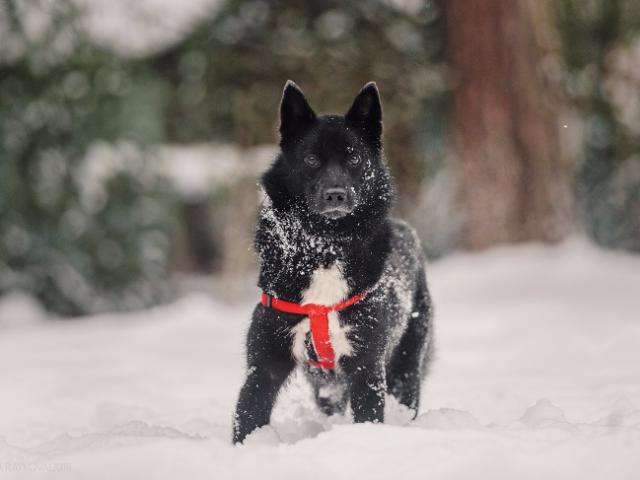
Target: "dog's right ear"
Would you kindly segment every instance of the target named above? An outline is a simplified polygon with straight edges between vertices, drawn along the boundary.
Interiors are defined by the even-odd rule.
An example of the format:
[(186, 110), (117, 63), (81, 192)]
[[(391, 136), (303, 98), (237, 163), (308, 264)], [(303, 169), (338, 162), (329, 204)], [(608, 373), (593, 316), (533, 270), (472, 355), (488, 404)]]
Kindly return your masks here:
[(360, 130), (364, 136), (377, 145), (380, 145), (382, 130), (382, 110), (379, 92), (375, 82), (368, 82), (361, 90), (356, 97), (350, 109), (345, 116), (347, 124), (352, 125)]
[(281, 139), (283, 142), (291, 138), (313, 123), (316, 118), (316, 114), (310, 106), (301, 89), (292, 81), (288, 80), (285, 85), (280, 106), (280, 129)]

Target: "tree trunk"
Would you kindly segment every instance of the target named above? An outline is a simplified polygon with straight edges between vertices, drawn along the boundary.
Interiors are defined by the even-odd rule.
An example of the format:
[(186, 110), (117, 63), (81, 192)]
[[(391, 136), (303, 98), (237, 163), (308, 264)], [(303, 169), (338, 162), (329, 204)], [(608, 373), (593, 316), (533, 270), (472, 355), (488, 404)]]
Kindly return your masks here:
[(447, 36), (447, 55), (453, 76), (452, 135), (455, 156), (460, 172), (462, 201), (465, 209), (465, 240), (468, 248), (479, 249), (502, 243), (510, 243), (534, 240), (551, 241), (561, 238), (567, 230), (569, 219), (569, 192), (567, 167), (562, 164), (558, 143), (557, 113), (553, 109), (551, 95), (541, 80), (538, 69), (541, 52), (536, 42), (529, 0), (445, 0), (445, 13)]

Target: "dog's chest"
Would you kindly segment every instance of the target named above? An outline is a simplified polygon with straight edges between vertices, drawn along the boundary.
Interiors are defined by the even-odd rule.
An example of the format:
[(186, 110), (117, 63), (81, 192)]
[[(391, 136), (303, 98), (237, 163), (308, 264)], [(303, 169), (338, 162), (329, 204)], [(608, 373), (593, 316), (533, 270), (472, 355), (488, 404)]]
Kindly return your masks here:
[[(302, 293), (302, 304), (310, 303), (329, 306), (338, 303), (347, 298), (349, 289), (340, 264), (336, 263), (328, 268), (320, 267), (313, 272), (309, 287)], [(340, 325), (339, 313), (334, 311), (328, 314), (329, 332), (336, 362), (343, 355), (349, 355), (353, 352), (347, 337), (348, 328)], [(301, 322), (296, 325), (292, 331), (293, 336), (292, 349), (293, 356), (300, 362), (306, 361), (305, 339), (310, 330), (310, 323), (308, 318), (304, 318)]]

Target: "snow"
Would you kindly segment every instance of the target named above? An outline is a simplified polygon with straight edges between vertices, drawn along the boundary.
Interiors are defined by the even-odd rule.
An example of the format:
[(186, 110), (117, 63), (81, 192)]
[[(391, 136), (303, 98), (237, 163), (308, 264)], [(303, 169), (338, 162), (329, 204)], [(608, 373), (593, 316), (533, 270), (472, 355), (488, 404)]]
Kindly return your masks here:
[(229, 187), (240, 178), (244, 176), (257, 177), (256, 172), (263, 171), (276, 156), (278, 151), (277, 146), (267, 144), (245, 149), (241, 149), (231, 144), (202, 143), (186, 145), (163, 145), (158, 150), (158, 156), (163, 174), (167, 177), (179, 195), (186, 199), (196, 199), (205, 197), (215, 190), (225, 187)]
[(130, 142), (121, 142), (114, 144), (98, 141), (91, 145), (76, 175), (75, 180), (80, 190), (82, 200), (88, 210), (94, 211), (106, 201), (106, 185), (115, 176), (122, 173), (129, 173), (149, 184), (160, 178), (166, 179), (173, 190), (181, 199), (189, 201), (200, 200), (221, 189), (233, 187), (240, 178), (257, 178), (257, 172), (264, 171), (276, 156), (278, 150), (275, 145), (268, 144), (242, 149), (230, 144), (205, 143), (184, 145), (164, 144), (143, 151)]
[[(2, 35), (3, 48), (0, 52), (0, 57), (12, 59), (23, 54), (26, 47), (48, 41), (48, 54), (67, 54), (73, 49), (74, 41), (75, 25), (65, 29), (62, 34), (52, 40), (49, 36), (59, 14), (72, 11), (67, 7), (73, 7), (80, 15), (80, 28), (92, 43), (106, 48), (123, 57), (134, 58), (142, 58), (159, 53), (175, 45), (201, 24), (215, 17), (225, 2), (218, 0), (115, 0), (73, 0), (69, 3), (55, 0), (34, 0), (26, 2), (13, 2), (19, 17), (27, 39), (26, 43), (14, 35)], [(5, 2), (0, 2), (0, 26), (5, 27), (8, 20), (8, 7)]]
[(135, 57), (143, 57), (166, 49), (181, 40), (195, 25), (215, 15), (223, 2), (219, 0), (147, 0), (132, 2), (128, 0), (73, 0), (82, 9), (84, 26), (93, 41), (98, 44), (105, 46), (124, 56)]
[(425, 385), (421, 415), (412, 423), (399, 405), (390, 399), (384, 425), (352, 425), (346, 417), (325, 418), (313, 408), (310, 391), (297, 375), (278, 401), (272, 424), (251, 435), (243, 447), (230, 446), (231, 415), (243, 375), (243, 337), (257, 292), (249, 292), (241, 304), (224, 303), (224, 291), (212, 296), (193, 293), (170, 305), (132, 314), (103, 315), (81, 320), (42, 320), (42, 313), (26, 297), (13, 295), (0, 303), (0, 477), (5, 478), (192, 478), (369, 479), (398, 478), (537, 478), (632, 479), (640, 475), (640, 321), (640, 257), (599, 250), (579, 238), (555, 247), (532, 245), (500, 248), (480, 254), (458, 254), (429, 265), (429, 280), (436, 306), (437, 356)]

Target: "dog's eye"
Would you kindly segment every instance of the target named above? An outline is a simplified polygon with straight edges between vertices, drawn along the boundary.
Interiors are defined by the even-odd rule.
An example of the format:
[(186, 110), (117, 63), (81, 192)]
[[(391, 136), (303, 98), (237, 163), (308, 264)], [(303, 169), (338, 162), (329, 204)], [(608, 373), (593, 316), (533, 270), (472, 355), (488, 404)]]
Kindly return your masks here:
[(350, 166), (355, 167), (359, 165), (361, 161), (361, 159), (359, 155), (353, 155), (349, 157), (347, 161), (349, 165)]
[(314, 168), (319, 166), (320, 162), (317, 156), (312, 154), (310, 154), (304, 157), (304, 159), (305, 163), (309, 166)]

